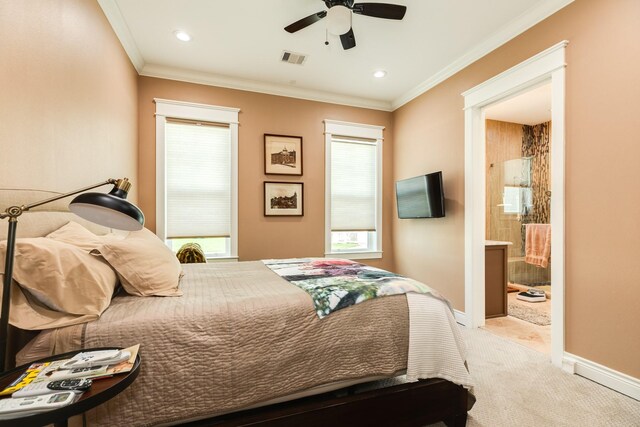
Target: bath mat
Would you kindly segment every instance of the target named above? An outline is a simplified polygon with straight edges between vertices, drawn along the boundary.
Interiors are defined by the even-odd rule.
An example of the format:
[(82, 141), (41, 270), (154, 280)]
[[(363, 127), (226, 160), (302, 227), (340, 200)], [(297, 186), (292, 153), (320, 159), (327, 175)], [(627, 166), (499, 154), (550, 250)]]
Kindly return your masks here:
[[(542, 326), (546, 326), (551, 324), (551, 319), (549, 315), (543, 312), (540, 312), (531, 307), (528, 306), (510, 302), (508, 305), (508, 315), (518, 318), (522, 320)], [(531, 303), (532, 305), (536, 303)]]

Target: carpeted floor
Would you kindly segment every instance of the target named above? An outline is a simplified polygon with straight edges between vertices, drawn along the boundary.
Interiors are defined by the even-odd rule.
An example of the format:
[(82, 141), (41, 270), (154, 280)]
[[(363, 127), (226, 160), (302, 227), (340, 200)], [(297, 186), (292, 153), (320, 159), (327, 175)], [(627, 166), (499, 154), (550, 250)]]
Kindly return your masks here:
[[(565, 373), (551, 364), (548, 356), (502, 338), (481, 329), (470, 330), (462, 327), (469, 351), (469, 367), (476, 384), (474, 392), (478, 400), (469, 414), (467, 427), (559, 427), (563, 426), (588, 427), (610, 426), (615, 427), (640, 427), (640, 402), (581, 377)], [(432, 426), (445, 426), (440, 423)]]

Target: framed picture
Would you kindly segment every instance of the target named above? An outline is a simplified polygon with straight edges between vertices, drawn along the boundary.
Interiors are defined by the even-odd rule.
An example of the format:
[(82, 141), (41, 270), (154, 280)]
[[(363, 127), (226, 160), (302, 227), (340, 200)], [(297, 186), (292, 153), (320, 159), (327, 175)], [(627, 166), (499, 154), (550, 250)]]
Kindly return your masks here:
[(301, 176), (303, 173), (302, 137), (281, 135), (265, 134), (264, 137), (264, 160), (265, 174), (270, 175), (274, 174), (279, 175), (296, 175)]
[(303, 183), (293, 182), (264, 182), (264, 216), (303, 216)]

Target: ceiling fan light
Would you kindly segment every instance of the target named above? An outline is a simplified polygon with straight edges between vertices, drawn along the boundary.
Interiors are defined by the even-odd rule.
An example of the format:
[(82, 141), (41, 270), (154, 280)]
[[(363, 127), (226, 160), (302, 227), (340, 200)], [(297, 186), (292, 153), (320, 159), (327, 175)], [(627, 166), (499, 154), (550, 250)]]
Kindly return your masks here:
[(350, 30), (351, 26), (351, 10), (344, 6), (340, 5), (337, 5), (330, 8), (327, 13), (327, 29), (331, 34), (338, 35), (342, 35), (346, 33)]

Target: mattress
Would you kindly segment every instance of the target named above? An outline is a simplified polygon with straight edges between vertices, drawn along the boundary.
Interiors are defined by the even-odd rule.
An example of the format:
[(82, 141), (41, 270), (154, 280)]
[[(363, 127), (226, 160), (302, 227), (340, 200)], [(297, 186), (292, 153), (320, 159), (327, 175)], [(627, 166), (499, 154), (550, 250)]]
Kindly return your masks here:
[[(323, 319), (317, 317), (310, 297), (307, 293), (276, 275), (261, 262), (185, 264), (181, 287), (184, 295), (180, 298), (117, 296), (98, 321), (52, 330), (39, 344), (56, 353), (95, 347), (141, 345), (141, 372), (133, 385), (113, 399), (85, 414), (88, 425), (103, 426), (123, 425), (134, 426), (160, 425), (223, 414), (308, 393), (320, 392), (374, 378), (391, 377), (407, 369), (409, 346), (409, 314), (406, 295), (398, 295), (370, 300), (336, 312)], [(426, 329), (439, 331), (428, 342), (437, 344), (441, 337), (451, 336), (451, 314), (446, 303), (426, 295), (423, 314), (434, 313), (435, 324)], [(436, 359), (428, 364), (443, 372), (441, 376), (455, 378), (457, 373), (448, 371), (450, 365), (463, 370), (464, 353), (454, 361), (444, 359), (449, 352), (438, 348), (431, 352)]]

